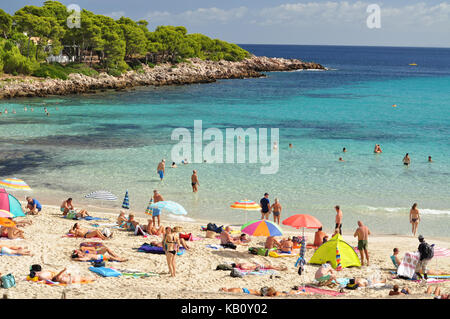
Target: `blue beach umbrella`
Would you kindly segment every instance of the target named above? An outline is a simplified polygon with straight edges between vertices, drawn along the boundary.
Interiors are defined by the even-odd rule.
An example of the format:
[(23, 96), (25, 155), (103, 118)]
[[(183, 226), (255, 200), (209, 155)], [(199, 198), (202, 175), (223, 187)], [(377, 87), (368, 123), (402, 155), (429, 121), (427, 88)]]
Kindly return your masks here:
[(126, 193), (123, 201), (122, 208), (128, 209), (130, 208), (129, 205), (129, 201), (128, 190), (126, 190)]
[(162, 211), (160, 212), (166, 211), (164, 212), (170, 213), (176, 215), (187, 215), (187, 211), (179, 204), (175, 202), (171, 201), (162, 201), (151, 204), (150, 207), (152, 210), (156, 208), (160, 210)]

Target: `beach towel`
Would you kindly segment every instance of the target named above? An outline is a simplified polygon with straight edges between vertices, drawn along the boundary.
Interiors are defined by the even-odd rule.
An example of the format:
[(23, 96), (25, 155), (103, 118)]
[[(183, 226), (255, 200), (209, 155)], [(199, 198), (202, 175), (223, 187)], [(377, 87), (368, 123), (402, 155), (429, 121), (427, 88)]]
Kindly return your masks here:
[(104, 277), (116, 277), (121, 276), (121, 273), (111, 268), (103, 267), (89, 267), (89, 270)]
[(93, 223), (95, 224), (91, 224), (89, 225), (96, 228), (101, 227), (107, 227), (115, 229), (121, 229), (121, 227), (120, 227), (115, 223)]
[(278, 273), (276, 270), (270, 269), (251, 270), (246, 270), (238, 268), (234, 268), (237, 269), (243, 274), (246, 275), (278, 275)]
[(121, 269), (114, 269), (118, 271), (124, 276), (136, 278), (142, 278), (158, 276), (160, 275), (158, 273), (150, 272), (142, 272), (137, 270)]
[(204, 246), (206, 246), (206, 247), (211, 249), (218, 250), (224, 249), (221, 245), (209, 244)]
[(402, 261), (397, 270), (397, 274), (400, 276), (408, 278), (413, 278), (417, 264), (418, 264), (420, 256), (420, 252), (406, 252), (404, 257)]
[(434, 257), (449, 257), (450, 255), (450, 250), (448, 249), (435, 246), (434, 249)]
[(324, 289), (319, 288), (310, 286), (306, 286), (303, 288), (306, 292), (310, 293), (323, 295), (334, 296), (338, 296), (346, 294), (330, 290)]
[(21, 256), (23, 255), (15, 254), (10, 254), (4, 253), (0, 253), (0, 256)]
[[(42, 284), (44, 284), (52, 286), (65, 286), (68, 284), (65, 284), (48, 280), (35, 281), (28, 279), (26, 279), (27, 281), (34, 282)], [(94, 280), (83, 280), (80, 282), (75, 284), (86, 284), (94, 282)]]
[(83, 219), (87, 221), (100, 221), (104, 220), (103, 221), (108, 220), (108, 218), (103, 218), (90, 216), (86, 216), (86, 217), (80, 219)]
[[(149, 244), (145, 243), (140, 247), (138, 248), (138, 252), (142, 252), (156, 254), (165, 254), (165, 253), (162, 247), (157, 246), (153, 246)], [(179, 252), (178, 250), (177, 255), (183, 255), (183, 254), (185, 250), (183, 247), (180, 247)]]
[(281, 257), (297, 257), (298, 255), (299, 254), (291, 253), (285, 253), (274, 251), (270, 251), (268, 255), (270, 257), (278, 258)]
[[(64, 237), (73, 238), (84, 238), (82, 237), (77, 237), (73, 234), (68, 233), (62, 236), (64, 239)], [(98, 237), (90, 237), (92, 238), (88, 238), (91, 239), (101, 239)]]

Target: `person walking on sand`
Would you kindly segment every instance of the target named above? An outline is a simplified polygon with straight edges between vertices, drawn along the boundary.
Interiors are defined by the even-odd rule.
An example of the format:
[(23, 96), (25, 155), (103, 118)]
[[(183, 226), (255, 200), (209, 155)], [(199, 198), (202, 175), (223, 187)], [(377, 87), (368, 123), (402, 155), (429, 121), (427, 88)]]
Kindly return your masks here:
[(198, 190), (199, 183), (198, 178), (197, 171), (195, 170), (193, 170), (193, 173), (191, 177), (191, 182), (193, 191), (195, 194)]
[(336, 224), (335, 229), (339, 229), (339, 232), (341, 236), (342, 234), (342, 223), (343, 215), (342, 210), (341, 210), (339, 205), (336, 205), (335, 208), (337, 214), (336, 215), (335, 222)]
[(409, 156), (409, 153), (406, 153), (405, 157), (403, 159), (403, 164), (408, 167), (410, 164), (411, 160)]
[(412, 231), (414, 238), (416, 235), (416, 234), (418, 227), (420, 220), (421, 222), (419, 211), (417, 208), (418, 203), (414, 203), (410, 211), (410, 215), (409, 216), (410, 222), (412, 225)]
[(265, 193), (263, 198), (260, 200), (261, 214), (261, 218), (262, 220), (266, 219), (268, 220), (270, 213), (270, 207), (269, 194), (267, 193)]
[(428, 274), (427, 267), (427, 266), (429, 262), (434, 256), (434, 245), (430, 245), (426, 243), (424, 238), (421, 234), (420, 236), (419, 234), (418, 239), (420, 243), (418, 247), (418, 250), (420, 254), (419, 262), (417, 263), (415, 271), (416, 271), (416, 275), (420, 278), (423, 278), (420, 274), (420, 269), (423, 273), (423, 277), (426, 281), (428, 279), (427, 272)]
[(158, 173), (161, 180), (162, 182), (165, 172), (165, 161), (163, 158), (162, 161), (158, 164), (157, 169), (157, 173)]
[(279, 198), (275, 198), (274, 203), (271, 207), (271, 209), (273, 213), (274, 223), (276, 223), (280, 224), (280, 217), (282, 209), (282, 207), (278, 199)]
[[(153, 208), (152, 211), (152, 220), (154, 225), (156, 225), (155, 219), (157, 218), (158, 224), (158, 229), (160, 226), (160, 209), (158, 208)], [(156, 190), (154, 190), (153, 201), (155, 203), (162, 201), (164, 201), (164, 199), (160, 193)]]
[(360, 251), (361, 259), (361, 264), (363, 267), (364, 263), (364, 254), (367, 260), (367, 266), (369, 266), (368, 242), (368, 237), (371, 233), (367, 226), (366, 226), (360, 221), (358, 221), (358, 226), (359, 226), (356, 230), (354, 234), (354, 237), (358, 237), (358, 250)]

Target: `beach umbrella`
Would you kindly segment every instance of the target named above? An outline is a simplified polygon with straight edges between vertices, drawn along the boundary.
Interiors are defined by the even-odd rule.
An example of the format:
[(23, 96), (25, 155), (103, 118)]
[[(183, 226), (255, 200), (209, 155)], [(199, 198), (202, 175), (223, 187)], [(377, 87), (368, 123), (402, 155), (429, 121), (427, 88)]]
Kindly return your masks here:
[(5, 189), (0, 189), (0, 217), (12, 218), (25, 216), (21, 205), (19, 201), (12, 195), (7, 193)]
[(117, 200), (117, 196), (108, 191), (101, 190), (99, 191), (92, 192), (84, 196), (87, 198), (101, 200), (101, 206), (104, 200), (110, 201), (114, 201)]
[(27, 191), (31, 191), (31, 189), (23, 180), (16, 178), (8, 178), (0, 181), (0, 186), (1, 186), (13, 189), (23, 190)]
[(266, 236), (264, 237), (273, 236), (282, 236), (282, 231), (280, 227), (276, 224), (270, 221), (266, 220), (257, 220), (244, 224), (241, 228), (241, 232), (245, 233), (251, 236)]
[(244, 199), (245, 200), (241, 200), (234, 203), (230, 206), (233, 209), (244, 210), (245, 212), (245, 221), (247, 224), (247, 211), (252, 211), (261, 210), (261, 209), (260, 205), (255, 202), (250, 200)]
[(320, 221), (313, 216), (306, 214), (298, 214), (291, 216), (284, 220), (282, 222), (283, 225), (287, 225), (296, 228), (296, 229), (303, 228), (303, 237), (304, 235), (304, 228), (315, 229), (322, 227), (322, 225)]
[(130, 208), (129, 205), (129, 201), (128, 190), (126, 190), (126, 193), (123, 201), (122, 208), (128, 209)]
[(0, 226), (9, 227), (14, 227), (16, 225), (13, 221), (8, 218), (1, 218), (0, 216)]
[(177, 215), (187, 215), (187, 211), (184, 208), (184, 207), (177, 203), (172, 201), (161, 201), (159, 202), (153, 203), (149, 206), (152, 210), (156, 208), (160, 210), (161, 210), (161, 212), (165, 211), (166, 212)]

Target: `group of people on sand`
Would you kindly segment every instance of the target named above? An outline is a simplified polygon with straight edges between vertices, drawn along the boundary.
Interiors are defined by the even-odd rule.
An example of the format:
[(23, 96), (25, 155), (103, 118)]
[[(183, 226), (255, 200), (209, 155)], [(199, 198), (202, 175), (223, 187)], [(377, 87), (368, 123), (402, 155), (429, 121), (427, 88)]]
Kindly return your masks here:
[(222, 231), (220, 234), (220, 245), (225, 248), (235, 249), (238, 247), (235, 245), (247, 245), (251, 240), (246, 234), (242, 234), (238, 237), (235, 237), (231, 236), (231, 228), (230, 226), (226, 226)]
[(68, 198), (68, 199), (63, 201), (60, 207), (60, 211), (61, 211), (64, 217), (71, 219), (78, 219), (83, 218), (89, 216), (89, 213), (84, 209), (79, 210), (75, 210), (74, 206), (73, 205), (73, 200), (72, 198)]

